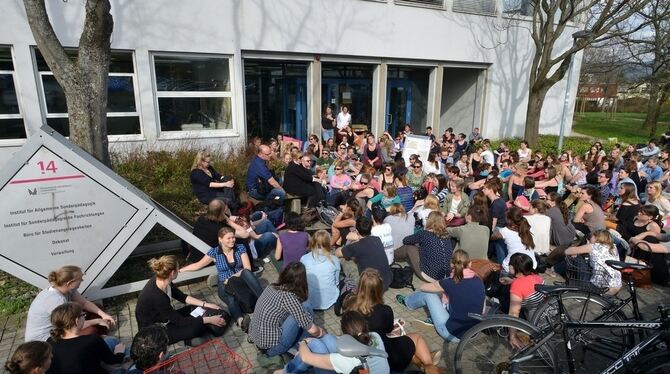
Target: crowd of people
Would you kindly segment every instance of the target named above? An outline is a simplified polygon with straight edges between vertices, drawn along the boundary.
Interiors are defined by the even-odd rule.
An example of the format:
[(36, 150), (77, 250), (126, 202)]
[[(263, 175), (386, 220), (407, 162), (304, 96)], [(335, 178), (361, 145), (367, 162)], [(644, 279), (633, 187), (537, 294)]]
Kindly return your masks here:
[[(253, 144), (256, 153), (249, 166), (242, 196), (235, 193), (235, 180), (214, 170), (208, 152), (197, 153), (190, 176), (194, 194), (208, 209), (195, 223), (193, 233), (212, 248), (204, 254), (185, 245), (188, 264), (180, 265), (174, 256), (163, 256), (148, 262), (154, 276), (139, 294), (135, 314), (140, 330), (129, 352), (140, 370), (163, 359), (166, 345), (182, 340), (196, 346), (204, 336), (220, 336), (233, 324), (242, 330), (265, 357), (289, 355), (293, 358), (281, 372), (300, 373), (314, 369), (348, 373), (365, 363), (375, 372), (401, 372), (413, 363), (428, 373), (438, 373), (441, 351), (431, 352), (423, 336), (405, 330), (404, 323), (393, 315), (396, 308), (425, 309), (426, 320), (446, 342), (457, 342), (477, 321), (467, 314), (494, 310), (526, 319), (543, 298), (533, 287), (545, 281), (539, 274), (564, 275), (572, 257), (582, 256), (594, 270), (591, 283), (615, 295), (621, 286), (621, 275), (604, 264), (607, 259), (625, 260), (628, 255), (652, 265), (652, 280), (669, 287), (670, 235), (663, 231), (670, 223), (670, 154), (653, 140), (643, 147), (613, 145), (608, 151), (597, 141), (583, 156), (567, 150), (558, 155), (531, 149), (524, 140), (516, 151), (502, 143), (496, 148), (475, 129), (468, 135), (447, 130), (440, 136), (427, 129), (432, 145), (426, 160), (415, 154), (403, 154), (405, 137), (413, 132), (409, 124), (396, 136), (385, 132), (379, 140), (371, 133), (356, 134), (351, 127), (351, 116), (345, 106), (336, 117), (329, 107), (322, 118), (322, 139), (312, 134), (303, 146), (278, 139)], [(90, 327), (114, 328), (114, 318), (76, 292), (84, 273), (73, 265), (50, 274), (51, 287), (40, 292), (28, 312), (25, 342), (5, 366), (11, 373), (40, 372), (23, 370), (26, 365), (57, 374), (78, 366), (81, 372), (104, 372), (104, 367), (122, 362), (129, 351), (104, 331), (82, 333)], [(314, 310), (341, 308), (342, 333), (389, 354), (365, 360), (340, 354), (335, 344), (338, 338), (315, 321)], [(195, 271), (212, 264), (216, 270), (220, 305), (186, 295), (173, 283), (181, 272)], [(416, 292), (398, 296), (395, 305), (385, 305), (383, 296), (398, 274), (396, 263), (405, 263), (421, 284)], [(327, 206), (338, 210), (327, 230), (307, 230), (304, 216)], [(263, 289), (259, 280), (265, 266), (276, 266), (280, 277)], [(301, 198), (303, 210), (284, 214), (284, 199)], [(358, 279), (346, 278), (340, 261), (353, 261), (358, 269)], [(286, 163), (283, 173), (277, 175), (269, 165), (272, 160)], [(138, 339), (153, 348), (135, 349)], [(185, 306), (175, 310), (173, 298)], [(147, 343), (146, 333), (158, 342)]]

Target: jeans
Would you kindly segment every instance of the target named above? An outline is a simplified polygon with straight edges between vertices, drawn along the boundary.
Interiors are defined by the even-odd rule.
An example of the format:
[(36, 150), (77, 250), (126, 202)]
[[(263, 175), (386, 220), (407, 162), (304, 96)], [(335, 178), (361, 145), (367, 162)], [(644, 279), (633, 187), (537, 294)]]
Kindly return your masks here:
[(322, 130), (322, 141), (325, 142), (334, 137), (334, 129), (327, 130), (323, 129), (325, 130)]
[[(243, 315), (242, 311), (235, 297), (225, 292), (226, 285), (223, 281), (219, 281), (218, 286), (218, 297), (227, 305), (229, 314), (231, 315), (233, 321), (235, 321)], [(240, 275), (242, 279), (257, 298), (259, 298), (262, 292), (261, 286), (257, 278), (248, 269), (243, 269)]]
[(248, 191), (248, 195), (255, 199), (260, 200), (274, 200), (276, 199), (279, 204), (282, 205), (286, 194), (284, 190), (278, 188), (274, 188), (266, 195), (260, 194), (255, 188)]
[(506, 245), (504, 239), (500, 239), (496, 240), (490, 240), (489, 245), (489, 255), (495, 255), (496, 261), (498, 264), (502, 264), (508, 253)]
[[(307, 331), (300, 327), (295, 318), (291, 315), (289, 315), (282, 325), (282, 334), (277, 345), (271, 348), (267, 349), (266, 354), (269, 356), (275, 356), (283, 354), (293, 347), (302, 339), (310, 335)], [(306, 301), (303, 304), (303, 308), (308, 314), (313, 315), (313, 309), (310, 303)]]
[(449, 313), (443, 304), (439, 294), (418, 291), (408, 295), (405, 299), (405, 304), (409, 309), (414, 310), (422, 307), (427, 308), (429, 316), (432, 320), (437, 333), (444, 339), (451, 342), (460, 342), (459, 338), (453, 335), (447, 330), (446, 325), (449, 318)]
[[(271, 250), (275, 249), (277, 238), (273, 234), (276, 230), (275, 226), (267, 219), (263, 219), (259, 224), (255, 226), (254, 231), (261, 236), (256, 240), (254, 245), (258, 254), (258, 258), (262, 258), (266, 256)], [(251, 221), (260, 219), (260, 212), (256, 212), (251, 215)]]
[[(319, 354), (337, 353), (336, 343), (337, 339), (334, 335), (328, 334), (318, 339), (313, 339), (309, 342), (308, 346), (311, 352)], [(285, 370), (286, 373), (299, 374), (305, 373), (309, 371), (311, 367), (303, 362), (299, 354), (298, 354), (286, 365)], [(315, 368), (313, 373), (334, 373), (334, 371)]]

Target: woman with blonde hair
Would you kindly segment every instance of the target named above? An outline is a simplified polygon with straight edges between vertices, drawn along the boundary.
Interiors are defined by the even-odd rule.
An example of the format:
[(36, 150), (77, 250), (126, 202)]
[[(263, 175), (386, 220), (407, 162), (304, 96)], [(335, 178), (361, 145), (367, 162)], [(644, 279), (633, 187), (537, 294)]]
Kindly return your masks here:
[(597, 287), (603, 288), (604, 287), (608, 288), (607, 294), (612, 295), (617, 294), (622, 285), (621, 274), (620, 272), (612, 268), (605, 263), (608, 260), (619, 261), (619, 255), (616, 247), (608, 230), (600, 230), (593, 233), (588, 243), (581, 246), (567, 248), (565, 252), (565, 256), (573, 256), (589, 254), (589, 262), (593, 272), (590, 282)]
[(45, 374), (51, 365), (53, 351), (52, 346), (48, 343), (40, 341), (29, 341), (19, 345), (10, 358), (6, 362), (4, 367), (7, 372), (11, 374)]
[(84, 325), (86, 314), (78, 303), (68, 302), (55, 308), (51, 314), (51, 336), (48, 341), (53, 346), (53, 356), (49, 373), (108, 373), (101, 365), (101, 361), (109, 365), (119, 364), (123, 362), (125, 350), (125, 345), (121, 343), (111, 346), (98, 336), (94, 335), (82, 335), (81, 331)]
[(411, 310), (423, 307), (428, 310), (429, 317), (439, 335), (444, 339), (451, 342), (458, 342), (465, 332), (480, 321), (470, 317), (468, 313), (482, 313), (484, 308), (485, 290), (483, 282), (470, 267), (471, 262), (467, 252), (460, 249), (453, 252), (451, 259), (451, 272), (448, 278), (443, 279), (422, 285), (418, 291), (406, 296), (400, 295), (396, 297), (397, 301)]
[(394, 323), (394, 313), (391, 307), (383, 303), (383, 281), (378, 271), (370, 268), (361, 273), (356, 294), (346, 299), (345, 304), (345, 310), (360, 312), (367, 320), (369, 330), (377, 333), (381, 336), (385, 349), (389, 356), (389, 365), (392, 372), (403, 372), (412, 361), (422, 368), (426, 373), (437, 372), (435, 365), (439, 362), (441, 351), (431, 353), (425, 340), (419, 333), (410, 333), (405, 335), (397, 336), (397, 331), (404, 327)]
[(650, 183), (646, 186), (647, 198), (646, 203), (656, 206), (658, 208), (664, 224), (663, 227), (670, 227), (670, 200), (664, 196), (662, 194), (663, 189), (660, 182), (656, 181)]
[(102, 310), (99, 306), (83, 297), (77, 290), (83, 281), (84, 273), (79, 266), (67, 265), (49, 273), (48, 278), (50, 286), (39, 293), (32, 302), (29, 309), (26, 322), (25, 337), (26, 341), (36, 340), (41, 341), (46, 341), (49, 336), (49, 332), (51, 328), (50, 316), (52, 311), (58, 306), (70, 301), (78, 303), (86, 311), (97, 315), (101, 318), (92, 319), (85, 321), (84, 328), (99, 326), (106, 328), (114, 327), (117, 324), (114, 318)]
[(415, 206), (416, 215), (418, 220), (422, 222), (424, 229), (427, 224), (427, 218), (431, 212), (438, 211), (440, 210), (439, 201), (435, 195), (430, 194), (422, 201), (417, 202), (417, 206)]
[(332, 253), (331, 238), (330, 234), (325, 230), (319, 230), (312, 235), (308, 248), (311, 252), (302, 256), (300, 260), (305, 266), (307, 274), (307, 279), (309, 294), (308, 300), (314, 309), (319, 310), (327, 310), (336, 302), (340, 292), (338, 287), (341, 268), (338, 258)]
[[(185, 294), (173, 284), (179, 273), (179, 267), (176, 257), (172, 255), (166, 255), (159, 258), (153, 258), (147, 262), (154, 275), (147, 283), (139, 295), (135, 312), (135, 316), (140, 329), (155, 323), (165, 324), (169, 339), (169, 345), (184, 339), (187, 346), (192, 344), (191, 338), (201, 337), (209, 330), (215, 335), (219, 336), (223, 334), (223, 328), (227, 323), (226, 316), (217, 305)], [(207, 310), (215, 310), (214, 315), (194, 317), (190, 314), (195, 307), (201, 307)], [(172, 305), (172, 298), (186, 305), (179, 309), (174, 309)]]
[(211, 154), (204, 150), (198, 152), (195, 157), (191, 170), (190, 179), (193, 191), (198, 200), (203, 204), (207, 204), (214, 199), (219, 199), (225, 201), (229, 207), (234, 210), (237, 208), (237, 200), (234, 193), (234, 179), (223, 176), (216, 171), (211, 164)]
[(443, 213), (439, 211), (434, 211), (429, 214), (427, 221), (425, 230), (421, 230), (414, 234), (404, 238), (403, 243), (404, 245), (395, 251), (395, 257), (396, 261), (407, 261), (413, 269), (416, 275), (421, 279), (427, 282), (431, 282), (441, 279), (451, 273), (450, 262), (453, 250), (452, 242), (447, 233), (447, 228)]
[(512, 166), (513, 175), (510, 178), (508, 182), (508, 200), (513, 201), (517, 197), (522, 194), (525, 188), (524, 185), (524, 179), (527, 175), (528, 171), (528, 164), (524, 162), (520, 162)]

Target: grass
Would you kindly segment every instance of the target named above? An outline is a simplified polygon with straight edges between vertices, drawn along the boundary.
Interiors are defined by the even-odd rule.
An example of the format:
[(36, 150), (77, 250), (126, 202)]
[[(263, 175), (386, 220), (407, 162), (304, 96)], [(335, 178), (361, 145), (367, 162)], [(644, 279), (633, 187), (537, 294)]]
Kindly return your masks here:
[[(616, 113), (610, 117), (608, 113), (594, 112), (587, 112), (582, 115), (576, 113), (573, 125), (573, 131), (585, 135), (597, 138), (601, 140), (616, 137), (619, 143), (636, 144), (646, 143), (650, 139), (649, 130), (641, 127), (646, 115), (645, 113)], [(666, 132), (670, 123), (670, 114), (664, 114), (660, 116), (655, 136), (655, 138)]]

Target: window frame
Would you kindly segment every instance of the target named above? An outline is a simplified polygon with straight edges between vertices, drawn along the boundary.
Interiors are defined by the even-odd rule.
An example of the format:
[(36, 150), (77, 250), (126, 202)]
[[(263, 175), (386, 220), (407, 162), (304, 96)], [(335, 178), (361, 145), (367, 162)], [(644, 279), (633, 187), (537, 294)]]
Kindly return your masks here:
[[(107, 118), (114, 117), (137, 117), (138, 119), (140, 132), (136, 134), (108, 134), (108, 141), (142, 141), (146, 140), (144, 132), (139, 94), (136, 59), (135, 50), (117, 49), (112, 49), (111, 52), (129, 53), (130, 55), (133, 67), (133, 73), (127, 73), (109, 72), (108, 77), (118, 76), (121, 77), (130, 77), (132, 81), (136, 112), (106, 112)], [(31, 52), (38, 89), (40, 106), (44, 123), (46, 124), (48, 119), (52, 118), (69, 118), (68, 112), (60, 113), (50, 113), (47, 107), (43, 77), (46, 76), (54, 76), (53, 71), (40, 71), (37, 64), (36, 51), (38, 50), (37, 46), (31, 46)], [(75, 47), (64, 47), (67, 49), (78, 49)]]
[[(234, 65), (234, 54), (228, 54), (180, 52), (156, 51), (150, 51), (150, 65), (152, 77), (152, 90), (154, 98), (156, 125), (156, 129), (159, 140), (193, 139), (212, 138), (231, 138), (240, 136), (237, 125), (236, 116), (237, 112), (236, 103), (234, 92), (236, 88), (235, 72)], [(212, 58), (224, 60), (228, 61), (229, 87), (229, 91), (159, 91), (156, 73), (156, 64), (155, 59), (157, 56), (178, 58), (186, 60), (190, 58)], [(231, 128), (227, 129), (187, 130), (162, 130), (159, 101), (162, 98), (230, 98), (231, 124)]]
[(15, 90), (18, 109), (20, 113), (16, 114), (0, 114), (0, 120), (5, 120), (18, 119), (22, 120), (24, 129), (26, 136), (25, 138), (18, 138), (0, 139), (0, 147), (10, 147), (24, 144), (28, 138), (29, 134), (23, 115), (22, 101), (21, 99), (20, 88), (17, 81), (16, 68), (16, 64), (14, 56), (14, 45), (0, 45), (0, 46), (8, 48), (12, 62), (12, 66), (13, 70), (0, 70), (0, 75), (11, 75)]

